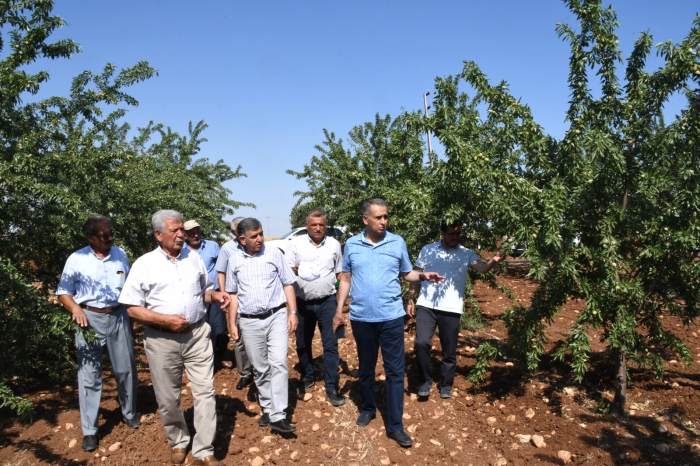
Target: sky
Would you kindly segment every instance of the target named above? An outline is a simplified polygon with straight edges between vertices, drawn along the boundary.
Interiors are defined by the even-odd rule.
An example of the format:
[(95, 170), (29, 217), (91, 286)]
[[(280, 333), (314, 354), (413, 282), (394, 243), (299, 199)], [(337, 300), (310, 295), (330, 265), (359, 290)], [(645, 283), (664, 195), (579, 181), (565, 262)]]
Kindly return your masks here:
[[(569, 47), (554, 32), (557, 22), (576, 26), (575, 18), (560, 1), (354, 0), (241, 1), (123, 0), (57, 0), (53, 11), (69, 24), (55, 33), (53, 39), (72, 37), (83, 49), (69, 60), (39, 61), (37, 67), (49, 71), (51, 80), (40, 89), (39, 98), (68, 94), (71, 79), (86, 69), (98, 73), (109, 62), (121, 70), (145, 59), (158, 70), (158, 76), (127, 90), (141, 104), (130, 109), (123, 120), (138, 128), (153, 120), (186, 135), (189, 122), (205, 121), (209, 125), (200, 155), (214, 161), (221, 159), (234, 168), (240, 165), (248, 177), (226, 182), (234, 200), (254, 203), (258, 208), (240, 208), (234, 216), (254, 216), (262, 221), (266, 236), (280, 236), (290, 229), (289, 214), (297, 199), (293, 192), (306, 190), (305, 183), (285, 173), (287, 169), (300, 170), (317, 152), (314, 147), (324, 141), (323, 128), (343, 138), (355, 126), (374, 119), (376, 114), (396, 116), (403, 112), (423, 109), (423, 94), (432, 88), (435, 78), (461, 73), (464, 60), (474, 60), (494, 83), (507, 80), (512, 94), (531, 107), (535, 120), (551, 134), (560, 138), (566, 129), (564, 117), (569, 97), (567, 85)], [(649, 29), (656, 43), (670, 40), (676, 43), (685, 38), (700, 7), (698, 0), (626, 0), (613, 2), (621, 27), (617, 30), (623, 55), (627, 57), (640, 33)], [(662, 64), (657, 58), (648, 64), (651, 70)], [(666, 109), (673, 114), (679, 103), (672, 102)]]

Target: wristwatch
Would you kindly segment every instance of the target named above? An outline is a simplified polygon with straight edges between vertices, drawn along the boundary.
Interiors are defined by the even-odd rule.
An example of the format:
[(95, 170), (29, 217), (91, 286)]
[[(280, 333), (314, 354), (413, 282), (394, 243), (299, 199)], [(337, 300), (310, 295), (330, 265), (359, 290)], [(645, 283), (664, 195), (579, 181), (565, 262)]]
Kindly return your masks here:
[(289, 313), (291, 315), (297, 315), (297, 310), (290, 310)]

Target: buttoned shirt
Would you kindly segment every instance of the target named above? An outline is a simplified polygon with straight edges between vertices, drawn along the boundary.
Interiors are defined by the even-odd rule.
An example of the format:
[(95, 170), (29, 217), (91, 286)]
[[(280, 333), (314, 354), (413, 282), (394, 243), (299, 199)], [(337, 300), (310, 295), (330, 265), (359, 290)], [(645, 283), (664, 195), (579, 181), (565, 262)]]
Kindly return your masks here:
[(426, 245), (422, 248), (416, 262), (416, 266), (432, 272), (436, 272), (446, 278), (440, 283), (422, 282), (419, 296), (415, 304), (438, 310), (457, 313), (463, 313), (464, 295), (468, 270), (471, 263), (479, 259), (477, 254), (461, 245), (447, 250), (443, 247), (442, 240), (438, 242)]
[(227, 242), (221, 247), (218, 258), (215, 265), (215, 269), (217, 273), (227, 273), (228, 263), (231, 255), (236, 254), (237, 252), (242, 250), (239, 245), (238, 240), (234, 237), (232, 240)]
[(97, 256), (90, 246), (86, 246), (70, 255), (65, 265), (55, 295), (72, 295), (75, 301), (82, 306), (90, 306), (98, 308), (114, 307), (119, 305), (118, 299), (124, 285), (126, 277), (129, 273), (129, 266), (126, 254), (122, 249), (115, 246), (111, 247), (109, 253), (103, 260)]
[(183, 247), (179, 255), (174, 261), (160, 247), (145, 254), (135, 261), (118, 301), (123, 304), (144, 307), (152, 311), (168, 315), (181, 315), (192, 324), (197, 322), (203, 318), (206, 312), (204, 301), (204, 296), (207, 290), (212, 289), (214, 285), (209, 276), (203, 260), (197, 253), (190, 251), (188, 247)]
[(198, 253), (203, 260), (207, 269), (209, 277), (214, 282), (214, 289), (218, 290), (217, 274), (216, 267), (217, 260), (220, 253), (220, 248), (215, 242), (202, 239), (199, 249), (190, 249), (193, 251)]
[(331, 237), (324, 237), (320, 244), (316, 245), (308, 234), (296, 237), (291, 240), (284, 255), (285, 262), (292, 268), (298, 267), (303, 263), (312, 263), (320, 276), (312, 281), (305, 280), (298, 276), (294, 285), (296, 296), (303, 300), (322, 299), (336, 293), (335, 287), (336, 275), (342, 271), (342, 254), (339, 242)]
[(238, 293), (239, 313), (244, 314), (255, 314), (264, 312), (277, 307), (287, 301), (282, 287), (294, 284), (296, 277), (290, 267), (285, 263), (281, 252), (275, 247), (267, 248), (263, 245), (262, 250), (256, 254), (251, 256), (242, 249), (230, 257), (227, 271), (226, 288), (228, 292)]
[(365, 238), (365, 231), (352, 237), (346, 242), (342, 268), (342, 272), (352, 272), (350, 294), (351, 299), (350, 308), (350, 319), (365, 322), (382, 322), (392, 320), (404, 315), (403, 302), (401, 296), (401, 286), (399, 273), (407, 273), (411, 271), (412, 267), (405, 243), (401, 236), (386, 232), (384, 238), (374, 245)]

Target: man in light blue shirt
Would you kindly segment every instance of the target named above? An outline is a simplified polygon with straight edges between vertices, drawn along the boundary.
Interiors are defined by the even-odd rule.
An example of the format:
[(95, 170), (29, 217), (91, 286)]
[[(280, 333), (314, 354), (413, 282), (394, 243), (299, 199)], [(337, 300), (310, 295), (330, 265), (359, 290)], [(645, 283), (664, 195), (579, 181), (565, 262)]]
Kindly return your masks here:
[(82, 447), (85, 452), (97, 449), (98, 414), (102, 388), (102, 353), (107, 347), (117, 385), (118, 396), (124, 422), (131, 429), (140, 427), (140, 419), (136, 412), (136, 390), (138, 381), (135, 362), (131, 321), (124, 308), (119, 304), (118, 299), (129, 270), (129, 265), (125, 251), (113, 245), (114, 237), (110, 219), (101, 215), (92, 215), (83, 226), (83, 232), (89, 245), (73, 253), (66, 262), (56, 293), (60, 301), (72, 314), (73, 320), (86, 331), (89, 327), (94, 330), (100, 342), (88, 344), (82, 329), (76, 332), (76, 345), (78, 364), (79, 403), (81, 416), (81, 425), (84, 437)]
[[(198, 253), (205, 263), (209, 277), (214, 284), (214, 290), (220, 290), (217, 279), (217, 272), (215, 268), (220, 251), (219, 245), (214, 242), (202, 238), (201, 226), (195, 219), (184, 222), (185, 238), (186, 244), (190, 250)], [(229, 340), (226, 319), (225, 315), (218, 303), (214, 302), (208, 304), (205, 319), (211, 328), (211, 333), (210, 337), (213, 345), (214, 356), (221, 364), (224, 368), (231, 369), (233, 365), (231, 361), (225, 358), (225, 354)]]
[(388, 211), (384, 200), (376, 198), (365, 201), (363, 205), (363, 222), (367, 227), (365, 231), (351, 238), (346, 242), (342, 268), (342, 275), (338, 292), (336, 313), (333, 323), (334, 330), (345, 323), (342, 308), (349, 294), (351, 298), (350, 309), (350, 319), (358, 351), (360, 389), (363, 401), (356, 425), (365, 426), (376, 416), (375, 386), (375, 371), (379, 348), (381, 347), (386, 378), (387, 415), (386, 426), (387, 435), (403, 447), (410, 447), (413, 441), (404, 431), (402, 422), (405, 368), (404, 351), (404, 315), (400, 277), (410, 282), (428, 281), (439, 282), (443, 277), (434, 272), (420, 272), (413, 270), (404, 241), (401, 237), (387, 231)]

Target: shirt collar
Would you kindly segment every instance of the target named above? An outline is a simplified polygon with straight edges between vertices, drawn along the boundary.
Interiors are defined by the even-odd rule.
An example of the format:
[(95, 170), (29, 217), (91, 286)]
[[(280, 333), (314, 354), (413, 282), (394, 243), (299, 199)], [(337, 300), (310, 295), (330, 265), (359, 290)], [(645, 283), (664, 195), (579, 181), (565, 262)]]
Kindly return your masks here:
[(109, 251), (108, 254), (106, 254), (104, 258), (100, 258), (95, 252), (92, 248), (92, 247), (88, 245), (88, 247), (92, 255), (101, 261), (105, 261), (109, 259), (111, 256), (112, 246)]
[(316, 245), (316, 244), (307, 232), (307, 238), (311, 244), (315, 247), (320, 247), (325, 245), (326, 238), (325, 234), (323, 239), (319, 245)]
[[(158, 245), (158, 249), (161, 253), (169, 262), (174, 262), (170, 259), (172, 258), (159, 246)], [(185, 244), (176, 258), (175, 256), (175, 260), (179, 260), (181, 258), (186, 245)]]
[(258, 257), (264, 254), (266, 246), (263, 244), (262, 250), (255, 254), (256, 255), (251, 255), (247, 253), (244, 247), (242, 247), (239, 243), (238, 248), (243, 254), (243, 255), (251, 258)]
[(366, 235), (367, 230), (365, 228), (361, 234), (361, 241), (369, 245), (371, 245), (375, 247), (380, 245), (388, 241), (389, 241), (389, 232), (385, 231), (383, 238), (379, 241), (375, 243), (370, 242), (367, 238)]

